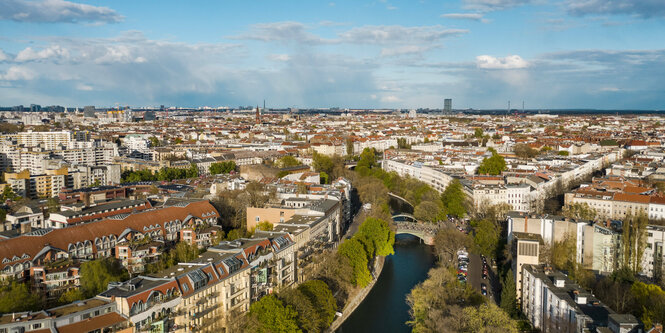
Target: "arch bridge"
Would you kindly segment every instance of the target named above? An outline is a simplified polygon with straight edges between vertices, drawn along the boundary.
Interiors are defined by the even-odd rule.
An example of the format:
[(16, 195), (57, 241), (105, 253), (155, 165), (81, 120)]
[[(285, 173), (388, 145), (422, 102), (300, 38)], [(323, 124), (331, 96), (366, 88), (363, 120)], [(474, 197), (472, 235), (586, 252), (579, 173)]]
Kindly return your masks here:
[(395, 221), (396, 229), (395, 234), (409, 234), (419, 238), (427, 245), (434, 245), (434, 238), (436, 234), (439, 229), (439, 226), (434, 224), (429, 224), (414, 222), (409, 222)]

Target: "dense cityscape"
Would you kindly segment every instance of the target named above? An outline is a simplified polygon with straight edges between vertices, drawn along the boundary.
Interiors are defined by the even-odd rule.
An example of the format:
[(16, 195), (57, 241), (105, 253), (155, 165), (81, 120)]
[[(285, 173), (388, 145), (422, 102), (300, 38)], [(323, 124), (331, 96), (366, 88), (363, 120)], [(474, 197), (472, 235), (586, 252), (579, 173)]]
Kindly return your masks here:
[(378, 280), (386, 257), (394, 254), (395, 238), (415, 237), (432, 246), (438, 260), (425, 280), (408, 294), (413, 331), (474, 331), (489, 327), (511, 331), (621, 331), (658, 329), (663, 319), (663, 242), (665, 238), (665, 174), (661, 115), (585, 115), (529, 114), (515, 111), (501, 115), (479, 115), (444, 109), (421, 112), (414, 110), (344, 111), (337, 114), (262, 109), (189, 110), (170, 108), (142, 111), (123, 108), (98, 110), (93, 106), (44, 111), (2, 111), (2, 224), (0, 252), (3, 281), (0, 330), (104, 331), (327, 331), (339, 327)]
[(269, 1), (0, 0), (0, 333), (410, 333), (665, 333), (665, 50), (663, 46), (665, 1), (659, 0), (377, 0)]

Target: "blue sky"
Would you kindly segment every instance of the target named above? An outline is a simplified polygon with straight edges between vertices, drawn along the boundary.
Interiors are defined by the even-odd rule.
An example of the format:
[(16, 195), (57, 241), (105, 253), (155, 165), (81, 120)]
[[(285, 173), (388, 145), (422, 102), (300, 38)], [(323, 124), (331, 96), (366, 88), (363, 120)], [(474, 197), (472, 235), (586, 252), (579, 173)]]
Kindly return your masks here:
[(0, 5), (0, 105), (43, 104), (112, 106), (117, 105), (232, 106), (261, 104), (264, 98), (271, 107), (293, 107), (442, 108), (444, 98), (453, 98), (453, 108), (505, 108), (509, 99), (515, 106), (525, 101), (527, 108), (665, 109), (665, 0), (497, 0), (419, 1), (129, 1), (1, 0)]

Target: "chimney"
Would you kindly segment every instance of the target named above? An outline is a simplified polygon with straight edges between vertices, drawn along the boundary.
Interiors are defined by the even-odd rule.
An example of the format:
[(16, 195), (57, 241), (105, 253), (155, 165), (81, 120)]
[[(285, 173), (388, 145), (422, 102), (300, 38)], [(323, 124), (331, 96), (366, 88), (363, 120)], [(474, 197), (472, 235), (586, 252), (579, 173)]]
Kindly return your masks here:
[(20, 226), (20, 234), (23, 234), (31, 232), (31, 226), (30, 222), (26, 222), (28, 223), (21, 223)]
[(587, 299), (588, 298), (584, 295), (577, 294), (575, 297), (575, 302), (578, 304), (586, 304)]

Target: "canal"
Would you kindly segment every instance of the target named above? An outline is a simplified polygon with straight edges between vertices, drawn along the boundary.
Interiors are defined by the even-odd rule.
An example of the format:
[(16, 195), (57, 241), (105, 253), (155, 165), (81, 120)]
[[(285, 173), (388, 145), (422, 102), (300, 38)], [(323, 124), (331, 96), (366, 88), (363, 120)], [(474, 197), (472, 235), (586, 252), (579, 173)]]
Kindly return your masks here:
[(395, 248), (395, 254), (386, 258), (383, 270), (375, 285), (365, 299), (336, 332), (341, 333), (368, 332), (411, 332), (411, 328), (405, 322), (410, 320), (409, 307), (406, 302), (406, 297), (414, 286), (426, 279), (428, 270), (434, 265), (435, 257), (431, 247), (422, 243), (414, 236), (404, 234), (396, 236)]

